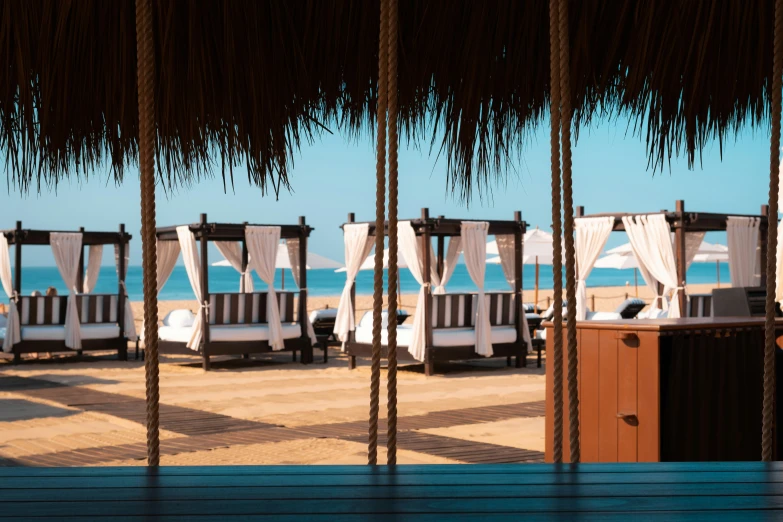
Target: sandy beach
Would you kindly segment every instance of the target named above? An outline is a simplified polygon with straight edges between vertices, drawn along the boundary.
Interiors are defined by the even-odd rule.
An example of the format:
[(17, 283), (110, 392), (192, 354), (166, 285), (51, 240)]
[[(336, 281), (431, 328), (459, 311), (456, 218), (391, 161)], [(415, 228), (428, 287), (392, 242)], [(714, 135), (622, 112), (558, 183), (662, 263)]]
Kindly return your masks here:
[[(634, 286), (622, 286), (620, 287), (600, 287), (588, 288), (588, 307), (595, 311), (612, 311), (624, 300), (629, 297), (636, 297)], [(189, 309), (195, 312), (198, 306), (195, 300), (172, 300), (159, 302), (159, 317), (163, 318), (170, 310), (183, 309)], [(338, 307), (339, 296), (311, 296), (308, 300), (308, 310)], [(358, 295), (356, 304), (357, 312), (360, 318), (362, 313), (372, 309), (372, 295)], [(688, 293), (697, 294), (709, 293), (716, 286), (712, 284), (687, 285)], [(416, 294), (402, 294), (402, 308), (412, 312), (415, 308)], [(547, 308), (554, 292), (550, 290), (539, 290), (538, 299), (539, 307)], [(138, 329), (140, 329), (143, 310), (141, 301), (132, 303)], [(654, 296), (645, 285), (640, 285), (638, 291), (638, 297), (649, 303)], [(534, 291), (527, 290), (522, 294), (526, 303), (534, 302)]]

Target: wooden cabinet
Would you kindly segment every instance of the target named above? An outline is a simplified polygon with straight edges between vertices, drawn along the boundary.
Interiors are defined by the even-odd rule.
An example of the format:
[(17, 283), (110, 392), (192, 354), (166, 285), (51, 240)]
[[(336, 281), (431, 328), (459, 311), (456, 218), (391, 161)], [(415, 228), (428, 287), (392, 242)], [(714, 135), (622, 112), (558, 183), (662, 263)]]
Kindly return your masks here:
[[(583, 462), (654, 462), (659, 461), (760, 460), (763, 362), (763, 320), (751, 318), (688, 318), (672, 320), (583, 321), (577, 325), (581, 457)], [(552, 440), (554, 428), (552, 342), (552, 324), (547, 325), (546, 460), (552, 462)], [(563, 352), (564, 442), (564, 461), (569, 461), (569, 437), (567, 375), (567, 353)]]

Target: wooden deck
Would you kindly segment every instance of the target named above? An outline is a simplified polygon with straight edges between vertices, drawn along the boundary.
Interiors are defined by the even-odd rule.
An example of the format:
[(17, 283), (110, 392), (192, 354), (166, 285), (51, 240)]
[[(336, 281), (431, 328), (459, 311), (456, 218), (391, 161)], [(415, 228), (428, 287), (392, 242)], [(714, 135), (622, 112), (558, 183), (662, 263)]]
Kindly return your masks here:
[(0, 468), (0, 520), (86, 519), (95, 521), (180, 520), (238, 520), (435, 521), (439, 520), (526, 521), (550, 520), (671, 521), (779, 520), (783, 515), (783, 463), (667, 463), (661, 464), (591, 464), (558, 466), (541, 464), (399, 466), (395, 468), (358, 466), (201, 467), (133, 468)]

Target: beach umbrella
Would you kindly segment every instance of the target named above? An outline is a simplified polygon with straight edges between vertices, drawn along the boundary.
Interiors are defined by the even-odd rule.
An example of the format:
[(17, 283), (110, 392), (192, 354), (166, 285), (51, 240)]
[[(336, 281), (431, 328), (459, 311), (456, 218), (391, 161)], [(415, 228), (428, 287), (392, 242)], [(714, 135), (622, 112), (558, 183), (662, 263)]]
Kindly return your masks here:
[[(538, 303), (539, 283), (539, 264), (549, 265), (553, 265), (553, 235), (537, 228), (527, 231), (524, 235), (524, 245), (523, 264), (535, 265), (534, 303), (536, 307)], [(487, 243), (487, 254), (497, 256), (487, 259), (487, 264), (500, 264), (499, 252), (496, 239)]]
[[(341, 263), (308, 251), (307, 255), (306, 270), (317, 269), (334, 269), (344, 267)], [(275, 268), (280, 269), (281, 273), (282, 289), (285, 289), (285, 269), (291, 269), (290, 259), (288, 253), (286, 244), (280, 243), (276, 256)], [(230, 263), (226, 259), (213, 263), (210, 266), (218, 266), (231, 267)]]
[[(398, 303), (402, 303), (401, 286), (399, 272), (399, 268), (408, 268), (403, 256), (399, 256), (397, 261), (398, 269), (397, 285)], [(370, 270), (374, 270), (374, 254), (370, 254), (362, 264), (359, 269), (361, 271)], [(383, 268), (388, 270), (389, 262), (389, 249), (385, 248), (383, 256)], [(347, 271), (343, 265), (342, 267), (334, 271), (338, 273)]]
[(720, 247), (713, 252), (697, 253), (692, 262), (700, 263), (715, 262), (716, 266), (716, 276), (718, 289), (721, 285), (720, 276), (720, 262), (728, 262), (729, 260), (728, 247), (719, 244), (715, 244), (714, 247)]
[(634, 278), (635, 296), (638, 297), (638, 263), (636, 257), (632, 255), (624, 255), (616, 253), (612, 253), (598, 259), (593, 267), (598, 268), (629, 269), (634, 268)]

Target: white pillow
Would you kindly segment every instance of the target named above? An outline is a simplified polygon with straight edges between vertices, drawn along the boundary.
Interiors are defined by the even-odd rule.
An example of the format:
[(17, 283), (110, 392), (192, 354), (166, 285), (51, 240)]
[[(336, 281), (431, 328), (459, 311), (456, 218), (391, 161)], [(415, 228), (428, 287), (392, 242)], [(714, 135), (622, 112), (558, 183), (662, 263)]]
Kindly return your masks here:
[(163, 318), (163, 326), (178, 327), (184, 328), (192, 326), (195, 320), (195, 315), (190, 310), (184, 309), (178, 309), (170, 312)]
[(614, 312), (588, 312), (586, 319), (589, 320), (617, 320), (622, 319), (621, 314)]

